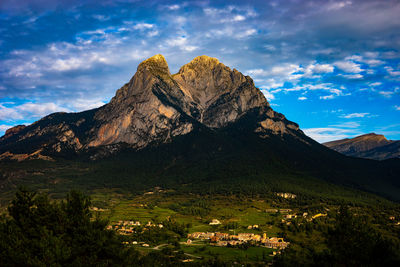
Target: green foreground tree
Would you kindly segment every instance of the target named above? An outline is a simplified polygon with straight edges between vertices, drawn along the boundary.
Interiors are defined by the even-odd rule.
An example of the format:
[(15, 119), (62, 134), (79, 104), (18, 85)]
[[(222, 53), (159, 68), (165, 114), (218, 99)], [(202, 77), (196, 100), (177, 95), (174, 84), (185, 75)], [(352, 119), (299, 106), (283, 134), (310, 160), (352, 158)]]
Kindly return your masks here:
[(91, 204), (89, 197), (75, 191), (69, 193), (66, 200), (58, 202), (50, 200), (46, 194), (37, 194), (24, 189), (19, 189), (15, 197), (8, 209), (10, 217), (3, 217), (0, 226), (0, 266), (7, 266), (115, 266), (128, 265), (134, 263), (138, 256), (136, 251), (123, 246), (117, 235), (112, 231), (105, 230), (107, 222), (96, 218), (92, 218), (89, 208)]
[(316, 250), (314, 246), (306, 247), (290, 247), (283, 252), (282, 255), (275, 257), (274, 266), (358, 266), (400, 266), (400, 236), (394, 236), (390, 238), (385, 237), (365, 218), (352, 215), (346, 206), (342, 206), (339, 211), (335, 224), (331, 226), (324, 234), (325, 238), (325, 244), (326, 249), (321, 252)]

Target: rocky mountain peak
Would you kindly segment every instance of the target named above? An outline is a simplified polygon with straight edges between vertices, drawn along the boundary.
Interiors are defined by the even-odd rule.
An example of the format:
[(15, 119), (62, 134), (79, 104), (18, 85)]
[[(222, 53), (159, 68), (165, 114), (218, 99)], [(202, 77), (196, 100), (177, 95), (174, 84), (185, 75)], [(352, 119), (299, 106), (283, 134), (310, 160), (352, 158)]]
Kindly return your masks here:
[(181, 73), (188, 69), (188, 68), (195, 69), (204, 69), (202, 70), (209, 69), (213, 69), (220, 64), (221, 64), (217, 58), (210, 57), (205, 55), (201, 55), (203, 56), (198, 56), (193, 59), (193, 60), (186, 64), (180, 69), (179, 73)]
[(166, 60), (163, 55), (159, 54), (157, 54), (147, 59), (140, 63), (137, 69), (137, 73), (144, 70), (148, 70), (154, 74), (165, 74), (169, 75), (170, 73), (167, 61)]
[[(162, 143), (169, 142), (176, 136), (188, 134), (198, 127), (207, 127), (212, 130), (225, 127), (236, 122), (248, 114), (252, 114), (251, 131), (264, 138), (273, 135), (291, 134), (297, 136), (302, 134), (297, 124), (289, 121), (281, 114), (272, 110), (263, 94), (254, 84), (253, 80), (249, 77), (220, 63), (218, 59), (206, 56), (197, 57), (187, 64), (181, 67), (178, 73), (171, 76), (167, 62), (163, 56), (159, 54), (147, 59), (140, 63), (135, 74), (130, 81), (119, 89), (109, 103), (95, 110), (73, 115), (69, 114), (56, 114), (43, 118), (40, 123), (32, 124), (22, 131), (11, 135), (16, 145), (20, 141), (22, 143), (38, 134), (54, 139), (41, 141), (34, 149), (38, 150), (44, 147), (59, 152), (67, 147), (76, 151), (86, 148), (125, 143), (136, 149), (140, 149), (152, 143)], [(4, 137), (0, 141), (0, 153), (2, 143), (6, 143), (8, 138)]]
[(5, 135), (5, 137), (11, 137), (11, 136), (16, 134), (25, 128), (27, 127), (24, 125), (18, 125), (16, 126), (15, 126), (6, 130)]
[(388, 141), (386, 137), (384, 135), (373, 133), (369, 133), (367, 134), (361, 135), (355, 138), (356, 140), (360, 140), (379, 141)]

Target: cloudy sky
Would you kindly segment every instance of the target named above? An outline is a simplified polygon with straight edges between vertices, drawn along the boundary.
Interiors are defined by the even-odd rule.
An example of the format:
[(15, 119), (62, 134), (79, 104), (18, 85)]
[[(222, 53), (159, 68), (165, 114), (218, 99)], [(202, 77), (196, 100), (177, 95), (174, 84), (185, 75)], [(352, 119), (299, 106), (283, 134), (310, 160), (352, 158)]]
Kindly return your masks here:
[(9, 127), (19, 124), (29, 124), (47, 114), (58, 111), (80, 111), (106, 104), (118, 89), (131, 78), (140, 62), (150, 56), (160, 53), (166, 57), (172, 73), (178, 72), (179, 67), (199, 55), (209, 55), (253, 78), (257, 87), (261, 89), (274, 109), (285, 114), (288, 119), (297, 122), (307, 134), (321, 142), (372, 132), (384, 134), (391, 139), (400, 139), (400, 1), (394, 0), (329, 1), (325, 0), (257, 1), (173, 1), (95, 0), (91, 1), (65, 0), (0, 0), (0, 136)]

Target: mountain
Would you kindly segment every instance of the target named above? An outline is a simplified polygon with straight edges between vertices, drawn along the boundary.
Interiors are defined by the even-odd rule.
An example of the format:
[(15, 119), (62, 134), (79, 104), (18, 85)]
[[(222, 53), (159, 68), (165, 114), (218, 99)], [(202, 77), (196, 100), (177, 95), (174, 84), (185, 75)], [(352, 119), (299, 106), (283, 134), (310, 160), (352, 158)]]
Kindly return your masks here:
[(362, 135), (350, 139), (348, 138), (324, 143), (324, 145), (336, 151), (348, 156), (380, 160), (383, 160), (391, 158), (400, 158), (400, 141), (387, 140), (384, 135), (380, 135), (373, 133)]
[[(29, 183), (37, 187), (55, 191), (61, 191), (76, 186), (95, 189), (108, 187), (128, 189), (137, 192), (156, 186), (190, 192), (210, 192), (263, 194), (272, 190), (301, 194), (312, 194), (317, 197), (326, 196), (346, 197), (351, 198), (360, 194), (361, 190), (375, 193), (400, 201), (400, 183), (399, 178), (400, 166), (397, 161), (376, 161), (346, 157), (322, 145), (305, 135), (297, 124), (286, 119), (284, 115), (274, 111), (251, 78), (220, 63), (217, 59), (205, 56), (196, 57), (175, 74), (171, 74), (165, 58), (161, 55), (156, 55), (140, 63), (135, 74), (130, 81), (120, 88), (109, 103), (99, 108), (77, 113), (57, 113), (51, 114), (28, 126), (18, 126), (9, 130), (0, 140), (0, 188), (6, 190), (22, 183)], [(43, 159), (38, 161), (28, 159)]]
[(140, 63), (132, 79), (119, 90), (109, 103), (100, 108), (79, 113), (54, 113), (28, 126), (17, 126), (9, 130), (0, 140), (0, 153), (27, 154), (48, 154), (83, 151), (95, 147), (124, 143), (136, 149), (141, 149), (152, 143), (161, 143), (170, 142), (173, 137), (187, 134), (200, 127), (215, 129), (224, 127), (231, 123), (236, 121), (250, 111), (259, 113), (259, 126), (255, 129), (260, 135), (277, 134), (290, 134), (303, 135), (296, 124), (285, 119), (283, 115), (272, 110), (262, 93), (255, 87), (252, 79), (220, 63), (217, 59), (205, 56), (198, 56), (180, 69), (178, 73), (171, 75), (165, 58), (161, 55), (156, 55)]

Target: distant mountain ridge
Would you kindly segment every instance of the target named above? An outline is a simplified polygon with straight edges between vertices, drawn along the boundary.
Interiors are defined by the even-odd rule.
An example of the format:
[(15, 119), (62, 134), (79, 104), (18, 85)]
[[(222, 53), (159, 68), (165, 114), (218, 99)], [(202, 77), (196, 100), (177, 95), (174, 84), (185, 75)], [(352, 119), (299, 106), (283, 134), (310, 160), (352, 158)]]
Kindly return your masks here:
[(352, 138), (348, 138), (324, 143), (324, 145), (336, 151), (348, 156), (380, 160), (383, 160), (393, 158), (400, 158), (400, 141), (389, 140), (383, 135), (372, 133), (362, 135)]

